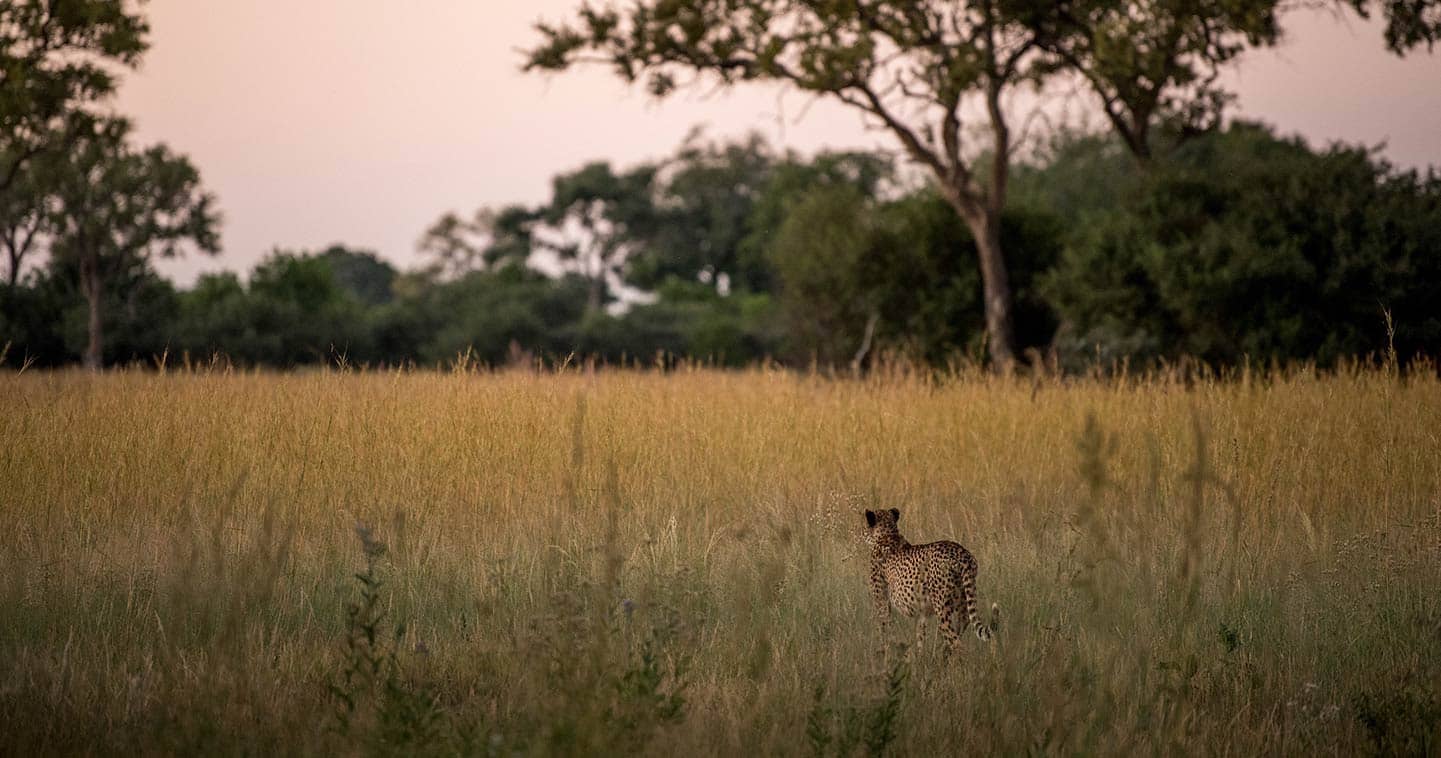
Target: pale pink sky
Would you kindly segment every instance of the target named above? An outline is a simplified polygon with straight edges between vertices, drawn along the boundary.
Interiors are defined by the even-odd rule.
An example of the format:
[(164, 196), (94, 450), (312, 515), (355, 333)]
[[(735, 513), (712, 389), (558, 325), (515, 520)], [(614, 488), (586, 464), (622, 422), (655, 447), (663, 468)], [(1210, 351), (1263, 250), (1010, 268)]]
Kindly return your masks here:
[[(129, 73), (115, 105), (136, 120), (141, 141), (164, 141), (194, 159), (225, 213), (223, 255), (162, 263), (162, 271), (186, 284), (201, 270), (247, 270), (273, 247), (318, 248), (334, 242), (375, 250), (401, 267), (415, 265), (414, 240), (445, 210), (544, 200), (550, 177), (594, 158), (625, 165), (670, 153), (697, 123), (717, 138), (757, 129), (778, 145), (808, 152), (823, 147), (892, 146), (883, 134), (868, 132), (853, 111), (769, 88), (745, 87), (730, 95), (683, 93), (661, 103), (625, 86), (602, 68), (551, 76), (521, 74), (519, 48), (536, 40), (530, 25), (539, 18), (562, 19), (580, 0), (243, 0), (152, 0), (144, 6), (153, 26), (152, 46), (139, 73)], [(1231, 77), (1241, 99), (1238, 115), (1260, 119), (1321, 144), (1334, 140), (1388, 145), (1383, 154), (1403, 167), (1441, 166), (1441, 51), (1398, 59), (1383, 51), (1379, 28), (1349, 16), (1295, 15), (1287, 25), (1291, 40), (1279, 50), (1251, 54)]]

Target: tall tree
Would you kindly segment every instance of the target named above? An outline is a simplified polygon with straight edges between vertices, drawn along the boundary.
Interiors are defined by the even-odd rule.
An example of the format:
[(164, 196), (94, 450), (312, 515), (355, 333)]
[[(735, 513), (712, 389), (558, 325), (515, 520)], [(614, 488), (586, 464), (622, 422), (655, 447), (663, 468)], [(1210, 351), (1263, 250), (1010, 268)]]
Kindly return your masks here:
[(536, 245), (553, 253), (589, 282), (586, 312), (593, 314), (601, 309), (609, 292), (611, 279), (618, 279), (620, 270), (653, 219), (654, 210), (651, 193), (656, 169), (646, 164), (617, 175), (606, 162), (596, 162), (554, 178), (551, 202), (538, 212), (539, 225), (532, 228), (531, 235)]
[(50, 247), (54, 263), (73, 272), (88, 303), (88, 342), (83, 358), (86, 367), (97, 371), (103, 363), (103, 299), (107, 282), (147, 266), (151, 258), (180, 256), (187, 240), (203, 253), (219, 253), (218, 218), (213, 196), (203, 191), (198, 172), (186, 158), (172, 154), (163, 144), (138, 151), (128, 144), (129, 123), (116, 119), (92, 123), (56, 168), (54, 193), (57, 205), (53, 218), (54, 236)]
[[(653, 95), (666, 96), (686, 79), (691, 82), (712, 81), (728, 87), (744, 81), (776, 82), (830, 98), (858, 109), (895, 137), (911, 159), (927, 169), (943, 196), (974, 234), (985, 293), (985, 317), (990, 353), (995, 367), (1005, 371), (1015, 362), (1011, 288), (1000, 237), (1000, 217), (1005, 206), (1013, 137), (1003, 100), (1016, 84), (1043, 75), (1035, 31), (1046, 26), (1030, 16), (1044, 12), (1048, 4), (988, 1), (965, 4), (935, 0), (709, 0), (685, 3), (672, 0), (641, 0), (629, 5), (583, 6), (574, 23), (537, 25), (543, 41), (527, 53), (526, 70), (560, 71), (585, 62), (608, 64), (627, 82), (644, 79)], [(979, 145), (967, 145), (975, 121), (983, 135)], [(980, 116), (963, 106), (978, 105)]]
[(0, 0), (0, 193), (9, 189), (24, 164), (47, 148), (62, 147), (80, 135), (80, 121), (73, 117), (87, 106), (111, 93), (115, 88), (114, 65), (135, 66), (147, 46), (148, 23), (124, 0)]

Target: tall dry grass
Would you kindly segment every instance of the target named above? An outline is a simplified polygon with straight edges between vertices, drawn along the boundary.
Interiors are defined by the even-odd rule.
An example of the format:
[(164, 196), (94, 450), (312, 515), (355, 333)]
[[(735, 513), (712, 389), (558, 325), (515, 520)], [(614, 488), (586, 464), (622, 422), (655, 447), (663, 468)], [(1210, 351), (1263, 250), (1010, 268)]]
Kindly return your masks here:
[[(1441, 381), (1387, 371), (1294, 372), (1186, 382), (1175, 376), (1081, 380), (936, 379), (896, 372), (864, 381), (701, 370), (653, 373), (3, 374), (0, 385), (0, 752), (581, 754), (1094, 753), (1098, 754), (1433, 753), (1441, 746)], [(899, 507), (903, 533), (914, 542), (956, 538), (979, 558), (981, 602), (1001, 604), (1004, 622), (993, 646), (968, 637), (963, 656), (945, 660), (938, 647), (878, 656), (859, 532), (865, 507)], [(912, 639), (903, 623), (892, 644)]]

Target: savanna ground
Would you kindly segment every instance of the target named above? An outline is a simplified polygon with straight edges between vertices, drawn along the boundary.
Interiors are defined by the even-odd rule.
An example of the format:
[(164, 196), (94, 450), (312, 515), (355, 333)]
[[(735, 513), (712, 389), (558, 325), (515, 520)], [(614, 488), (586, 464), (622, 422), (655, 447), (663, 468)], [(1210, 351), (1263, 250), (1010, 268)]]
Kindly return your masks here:
[[(588, 373), (10, 373), (0, 379), (0, 753), (489, 754), (1277, 754), (1432, 753), (1441, 747), (1441, 385), (1434, 372), (1375, 369), (1206, 379), (1004, 379), (962, 374), (939, 379), (897, 372), (851, 381), (764, 370)], [(897, 506), (911, 542), (956, 539), (978, 556), (981, 604), (1000, 603), (1003, 622), (993, 645), (967, 634), (962, 655), (945, 660), (936, 637), (916, 656), (903, 649), (914, 633), (903, 621), (881, 657), (867, 592), (862, 509)]]

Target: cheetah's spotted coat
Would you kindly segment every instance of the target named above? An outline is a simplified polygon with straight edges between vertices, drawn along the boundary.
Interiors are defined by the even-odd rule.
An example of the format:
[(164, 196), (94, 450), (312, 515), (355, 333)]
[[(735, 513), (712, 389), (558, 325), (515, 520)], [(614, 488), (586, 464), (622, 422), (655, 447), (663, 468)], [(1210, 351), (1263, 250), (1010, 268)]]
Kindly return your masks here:
[[(887, 511), (866, 511), (867, 541), (871, 547), (870, 585), (872, 597), (884, 635), (888, 629), (892, 608), (909, 618), (918, 618), (917, 648), (923, 640), (928, 615), (938, 615), (941, 634), (952, 650), (959, 649), (961, 632), (974, 623), (979, 639), (990, 640), (993, 630), (977, 618), (975, 582), (978, 565), (970, 552), (956, 542), (944, 541), (912, 546), (901, 535), (897, 527), (899, 511), (893, 508)], [(961, 620), (960, 630), (955, 629), (953, 621), (959, 613)]]

